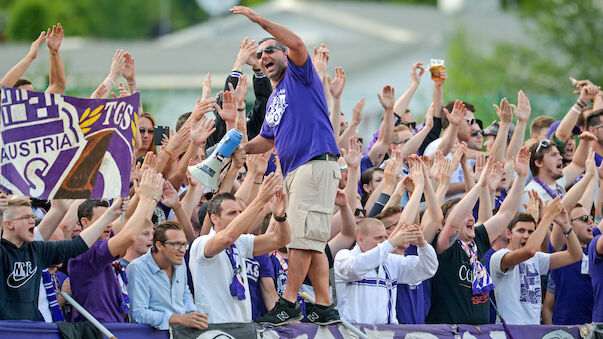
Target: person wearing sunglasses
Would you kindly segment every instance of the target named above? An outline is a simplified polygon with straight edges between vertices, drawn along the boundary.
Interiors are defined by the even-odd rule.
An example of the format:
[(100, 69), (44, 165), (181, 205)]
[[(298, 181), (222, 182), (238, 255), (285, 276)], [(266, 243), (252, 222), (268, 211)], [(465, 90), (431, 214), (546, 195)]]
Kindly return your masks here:
[[(341, 174), (338, 163), (339, 151), (329, 117), (329, 113), (322, 82), (315, 69), (305, 45), (301, 38), (286, 27), (261, 16), (248, 7), (236, 6), (230, 9), (231, 13), (243, 15), (263, 28), (271, 37), (260, 40), (256, 55), (264, 72), (274, 85), (274, 90), (267, 103), (265, 119), (260, 134), (243, 146), (246, 154), (263, 153), (274, 147), (279, 156), (287, 190), (289, 207), (287, 213), (292, 229), (292, 240), (288, 245), (289, 259), (288, 281), (284, 295), (268, 313), (262, 318), (262, 322), (280, 326), (302, 317), (297, 298), (299, 290), (307, 274), (319, 280), (314, 283), (317, 307), (307, 307), (308, 320), (317, 324), (325, 325), (340, 322), (339, 314), (332, 304), (328, 287), (328, 262), (324, 250), (330, 234), (332, 212)], [(323, 178), (317, 183), (313, 178)], [(307, 185), (313, 181), (316, 185)]]
[(201, 329), (207, 328), (208, 324), (207, 314), (200, 313), (196, 306), (188, 286), (186, 265), (183, 260), (188, 244), (186, 236), (181, 225), (173, 221), (165, 221), (157, 226), (153, 233), (153, 244), (146, 254), (133, 260), (127, 267), (127, 273), (129, 280), (127, 288), (131, 303), (131, 318), (133, 322), (152, 326), (161, 330), (168, 330), (170, 326), (176, 324)]
[[(570, 211), (569, 218), (571, 227), (578, 239), (583, 253), (582, 260), (567, 266), (551, 271), (549, 279), (554, 280), (555, 290), (564, 292), (553, 294), (554, 304), (552, 315), (552, 323), (558, 325), (571, 325), (591, 322), (594, 299), (591, 277), (589, 273), (589, 245), (593, 237), (602, 233), (594, 221), (594, 217), (582, 205), (578, 204)], [(548, 247), (549, 253), (565, 250), (567, 240), (558, 224), (554, 224)]]

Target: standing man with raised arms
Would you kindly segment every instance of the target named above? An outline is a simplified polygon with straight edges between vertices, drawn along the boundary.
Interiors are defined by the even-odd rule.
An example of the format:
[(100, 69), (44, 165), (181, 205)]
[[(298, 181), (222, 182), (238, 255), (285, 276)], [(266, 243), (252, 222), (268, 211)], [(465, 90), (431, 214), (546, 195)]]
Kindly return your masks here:
[(232, 14), (242, 14), (273, 36), (260, 41), (257, 55), (261, 67), (275, 88), (268, 101), (266, 114), (261, 133), (242, 147), (248, 153), (263, 153), (275, 146), (280, 160), (288, 202), (287, 212), (284, 217), (288, 216), (291, 229), (291, 242), (289, 246), (289, 265), (287, 286), (283, 297), (278, 300), (275, 307), (256, 321), (276, 325), (283, 325), (303, 318), (301, 310), (296, 300), (304, 278), (308, 273), (316, 294), (316, 304), (307, 307), (307, 319), (311, 322), (322, 325), (340, 322), (339, 314), (331, 303), (328, 278), (328, 263), (324, 250), (330, 234), (331, 219), (338, 185), (341, 175), (337, 161), (339, 152), (329, 117), (329, 113), (322, 83), (313, 65), (307, 49), (300, 37), (285, 27), (266, 19), (247, 7), (236, 6), (231, 9)]

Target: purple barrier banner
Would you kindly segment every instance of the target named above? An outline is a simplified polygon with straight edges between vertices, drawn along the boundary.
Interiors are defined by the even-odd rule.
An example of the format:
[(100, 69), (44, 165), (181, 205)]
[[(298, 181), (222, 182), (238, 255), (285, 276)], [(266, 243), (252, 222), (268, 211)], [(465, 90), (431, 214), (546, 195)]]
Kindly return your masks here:
[(1, 97), (1, 128), (2, 146), (1, 157), (2, 189), (8, 192), (45, 200), (54, 198), (63, 199), (81, 198), (85, 199), (114, 198), (127, 196), (129, 186), (129, 180), (137, 121), (137, 111), (140, 106), (140, 94), (136, 93), (130, 96), (116, 99), (85, 99), (13, 88), (2, 88)]

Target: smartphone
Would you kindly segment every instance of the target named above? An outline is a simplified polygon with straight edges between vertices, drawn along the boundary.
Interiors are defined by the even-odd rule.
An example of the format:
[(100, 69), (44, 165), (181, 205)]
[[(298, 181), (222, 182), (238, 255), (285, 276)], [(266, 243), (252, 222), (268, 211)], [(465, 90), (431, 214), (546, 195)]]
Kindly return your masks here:
[(155, 126), (154, 129), (154, 145), (162, 145), (163, 134), (169, 137), (170, 131), (170, 130), (169, 126)]

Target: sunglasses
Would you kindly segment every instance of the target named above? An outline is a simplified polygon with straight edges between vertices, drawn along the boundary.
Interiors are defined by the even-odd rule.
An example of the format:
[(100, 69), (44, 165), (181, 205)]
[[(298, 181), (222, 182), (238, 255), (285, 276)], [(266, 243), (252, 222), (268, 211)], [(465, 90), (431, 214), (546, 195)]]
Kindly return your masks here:
[(570, 220), (572, 221), (580, 219), (581, 221), (585, 223), (594, 222), (594, 217), (591, 215), (584, 215), (577, 217)]
[(385, 229), (387, 230), (392, 227), (397, 225), (398, 223), (399, 222), (395, 222), (387, 226), (386, 227)]
[(259, 59), (261, 58), (264, 52), (268, 54), (272, 54), (273, 53), (277, 50), (281, 50), (283, 49), (275, 45), (271, 45), (273, 46), (268, 46), (262, 49), (258, 49), (256, 53), (256, 58)]
[(361, 212), (363, 216), (366, 216), (366, 210), (364, 209), (356, 208), (354, 212), (355, 217), (356, 216), (360, 216)]
[(239, 180), (239, 181), (244, 179), (246, 175), (246, 172), (242, 172), (237, 175), (237, 180)]
[(357, 138), (356, 137), (356, 141), (360, 143), (361, 144), (363, 144), (363, 138), (361, 137)]
[(414, 130), (416, 127), (416, 122), (401, 122), (401, 124), (407, 126), (409, 129)]
[(392, 143), (395, 144), (404, 144), (410, 140), (410, 138), (406, 138), (406, 139), (400, 141), (394, 142)]
[(141, 134), (146, 134), (144, 133), (152, 134), (154, 131), (154, 129), (150, 128), (151, 129), (139, 128), (140, 135)]
[(476, 130), (471, 132), (471, 136), (475, 137), (476, 136), (480, 135), (483, 136), (484, 132), (481, 130)]
[(544, 139), (540, 141), (538, 147), (536, 148), (536, 152), (537, 154), (540, 150), (541, 149), (545, 149), (551, 146), (552, 142), (551, 141), (547, 139)]
[(471, 126), (476, 123), (476, 119), (474, 118), (465, 118), (465, 119), (469, 124)]

